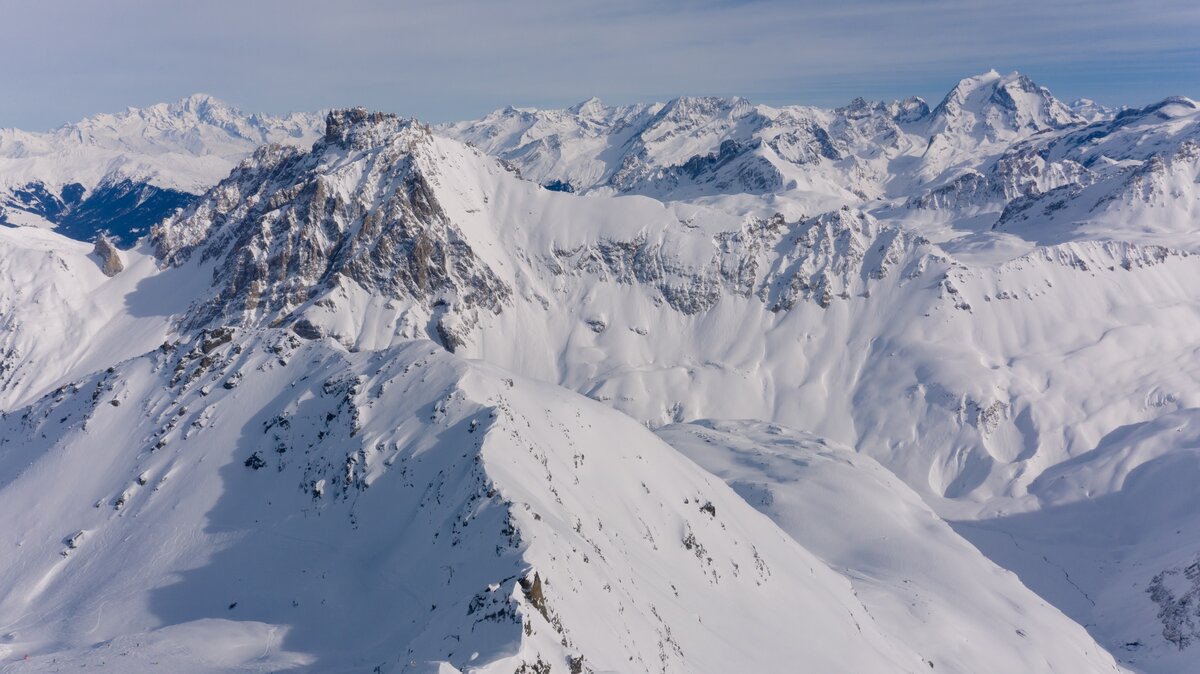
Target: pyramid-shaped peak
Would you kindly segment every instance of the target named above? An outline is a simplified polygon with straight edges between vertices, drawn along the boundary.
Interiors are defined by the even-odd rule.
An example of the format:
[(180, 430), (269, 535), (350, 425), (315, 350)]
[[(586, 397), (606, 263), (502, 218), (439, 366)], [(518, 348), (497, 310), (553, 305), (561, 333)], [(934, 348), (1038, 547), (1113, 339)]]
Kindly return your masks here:
[(593, 96), (572, 106), (568, 110), (572, 113), (581, 116), (594, 116), (602, 113), (606, 110), (606, 106), (600, 98)]
[(1066, 127), (1086, 121), (1054, 96), (1050, 91), (1017, 71), (1004, 75), (993, 69), (985, 73), (962, 79), (947, 95), (933, 112), (933, 133), (967, 133), (989, 141)]

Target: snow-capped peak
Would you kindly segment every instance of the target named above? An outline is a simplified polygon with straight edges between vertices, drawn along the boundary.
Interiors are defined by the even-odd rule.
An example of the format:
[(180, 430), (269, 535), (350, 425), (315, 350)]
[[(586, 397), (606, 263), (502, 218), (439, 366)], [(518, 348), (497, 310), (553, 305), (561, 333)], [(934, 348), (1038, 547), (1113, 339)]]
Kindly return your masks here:
[(1071, 102), (1068, 107), (1077, 115), (1081, 117), (1089, 123), (1108, 120), (1113, 118), (1120, 110), (1120, 109), (1104, 105), (1088, 98), (1078, 98)]
[(158, 109), (163, 108), (174, 117), (181, 120), (193, 117), (204, 122), (218, 124), (233, 122), (240, 118), (247, 117), (240, 110), (220, 99), (208, 94), (197, 93), (166, 105), (158, 104), (150, 109)]
[(89, 189), (103, 182), (128, 178), (160, 187), (199, 194), (225, 176), (234, 165), (263, 143), (282, 143), (304, 146), (315, 141), (324, 121), (321, 113), (298, 113), (280, 117), (260, 114), (249, 115), (210, 95), (195, 94), (176, 101), (96, 115), (45, 133), (10, 131), (0, 135), (0, 185), (18, 186), (37, 181), (56, 193), (62, 186), (75, 183)]
[(1010, 140), (1016, 137), (1050, 129), (1057, 129), (1086, 121), (1052, 95), (1050, 91), (1017, 72), (1002, 76), (994, 69), (986, 73), (961, 80), (934, 110), (931, 129), (932, 133), (969, 134), (982, 141)]
[(753, 104), (745, 98), (738, 97), (692, 96), (683, 96), (670, 100), (659, 113), (659, 119), (678, 122), (704, 118), (724, 117), (735, 120), (752, 112), (754, 108)]
[(1136, 114), (1144, 115), (1153, 113), (1162, 119), (1173, 119), (1181, 117), (1189, 117), (1195, 115), (1200, 106), (1196, 101), (1184, 96), (1172, 96), (1135, 111)]
[(568, 111), (580, 117), (594, 118), (603, 117), (607, 111), (606, 106), (600, 98), (593, 96), (568, 108)]

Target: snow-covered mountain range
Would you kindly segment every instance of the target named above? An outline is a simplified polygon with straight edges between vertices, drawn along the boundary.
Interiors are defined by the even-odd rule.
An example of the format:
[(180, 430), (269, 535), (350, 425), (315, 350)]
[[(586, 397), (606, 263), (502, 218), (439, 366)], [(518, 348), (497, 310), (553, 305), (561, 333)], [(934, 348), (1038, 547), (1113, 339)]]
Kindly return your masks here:
[[(11, 228), (0, 228), (0, 497), (12, 517), (0, 569), (0, 671), (54, 671), (64, 663), (133, 671), (508, 672), (1103, 672), (1190, 672), (1200, 632), (1196, 412), (1200, 407), (1200, 367), (1193, 335), (1200, 322), (1200, 106), (1185, 97), (1118, 112), (1087, 101), (1067, 105), (1024, 76), (989, 73), (964, 80), (941, 101), (853, 102), (839, 109), (757, 106), (743, 99), (684, 98), (661, 104), (608, 107), (594, 99), (564, 110), (502, 109), (481, 120), (437, 126), (356, 108), (282, 118), (245, 115), (208, 97), (93, 119), (47, 134), (0, 133), (0, 174)], [(185, 197), (153, 211), (69, 220), (91, 198), (116, 184)], [(23, 198), (36, 184), (59, 201), (64, 218), (43, 216)]]
[(103, 230), (123, 244), (130, 244), (163, 217), (186, 205), (226, 175), (236, 163), (262, 144), (273, 143), (311, 145), (323, 127), (323, 114), (295, 114), (283, 117), (244, 113), (208, 95), (195, 95), (177, 102), (93, 117), (43, 134), (0, 128), (0, 223), (52, 227), (73, 238), (87, 239)]

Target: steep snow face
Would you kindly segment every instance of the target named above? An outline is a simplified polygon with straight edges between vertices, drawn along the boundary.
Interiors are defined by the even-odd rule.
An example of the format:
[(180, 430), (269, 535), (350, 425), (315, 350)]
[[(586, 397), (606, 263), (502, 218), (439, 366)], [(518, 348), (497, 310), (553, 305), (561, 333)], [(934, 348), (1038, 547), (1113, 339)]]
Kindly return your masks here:
[(1084, 120), (1042, 87), (1016, 72), (1003, 77), (994, 71), (962, 80), (932, 112), (928, 129), (929, 143), (923, 155), (920, 175), (927, 180), (935, 179), (956, 166), (969, 166), (983, 155), (1035, 134), (1084, 124)]
[[(965, 265), (922, 248), (897, 245), (888, 265), (887, 238), (863, 238), (861, 262), (835, 242), (830, 259), (850, 270), (845, 291), (817, 292), (791, 306), (725, 293), (703, 313), (663, 312), (651, 296), (580, 270), (566, 318), (536, 319), (547, 312), (503, 312), (481, 330), (476, 353), (490, 360), (544, 373), (653, 425), (723, 414), (768, 419), (816, 430), (868, 452), (949, 513), (999, 496), (1023, 499), (1027, 486), (1044, 468), (1091, 449), (1096, 438), (1124, 424), (1145, 421), (1162, 412), (1146, 402), (1159, 389), (1176, 394), (1179, 406), (1196, 406), (1191, 343), (1176, 326), (1196, 322), (1197, 303), (1190, 280), (1200, 272), (1196, 257), (1163, 249), (1074, 243), (996, 266)], [(550, 354), (544, 362), (506, 345), (506, 334), (520, 334)], [(820, 259), (820, 248), (797, 246), (804, 267)], [(853, 230), (841, 230), (834, 241), (854, 242)], [(798, 272), (796, 287), (814, 277)]]
[(659, 436), (730, 485), (746, 501), (770, 517), (795, 539), (848, 578), (873, 618), (923, 654), (938, 672), (1006, 672), (1117, 671), (1109, 655), (1097, 646), (1083, 628), (1046, 603), (961, 538), (912, 491), (879, 464), (845, 446), (771, 423), (705, 421), (661, 427)]
[(971, 137), (977, 142), (990, 143), (1012, 140), (1035, 133), (1081, 124), (1084, 120), (1055, 98), (1050, 92), (1019, 73), (1002, 76), (994, 70), (982, 75), (963, 79), (932, 112), (930, 128), (933, 135)]
[(104, 659), (128, 672), (161, 668), (194, 671), (272, 671), (300, 665), (314, 671), (657, 671), (662, 672), (795, 671), (917, 672), (928, 668), (920, 653), (885, 631), (855, 597), (849, 584), (728, 489), (626, 416), (563, 390), (459, 359), (427, 341), (384, 351), (349, 353), (328, 342), (305, 342), (288, 331), (212, 330), (83, 379), (0, 421), (0, 494), (13, 544), (0, 551), (5, 656), (31, 655), (24, 668), (50, 671), (56, 662), (97, 659), (88, 646), (110, 644)]

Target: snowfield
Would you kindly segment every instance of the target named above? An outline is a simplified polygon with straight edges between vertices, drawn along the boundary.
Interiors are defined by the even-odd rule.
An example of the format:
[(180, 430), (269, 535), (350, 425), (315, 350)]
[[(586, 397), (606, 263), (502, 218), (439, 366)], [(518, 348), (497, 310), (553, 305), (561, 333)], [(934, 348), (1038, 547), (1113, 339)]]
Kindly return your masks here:
[(1026, 77), (992, 72), (963, 80), (941, 103), (856, 101), (834, 110), (705, 97), (611, 108), (594, 99), (565, 110), (502, 109), (480, 120), (435, 127), (363, 108), (277, 118), (245, 114), (208, 97), (93, 118), (48, 134), (0, 133), (0, 378), (0, 509), (8, 513), (0, 556), (0, 671), (469, 672), (515, 674), (631, 672), (1191, 672), (1200, 639), (1200, 526), (1196, 498), (1200, 361), (1194, 336), (1200, 323), (1200, 105), (1184, 97), (1125, 111), (1062, 102)]

